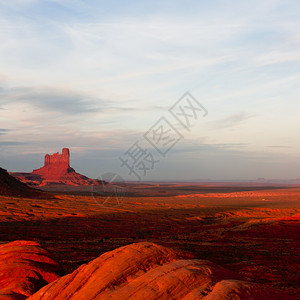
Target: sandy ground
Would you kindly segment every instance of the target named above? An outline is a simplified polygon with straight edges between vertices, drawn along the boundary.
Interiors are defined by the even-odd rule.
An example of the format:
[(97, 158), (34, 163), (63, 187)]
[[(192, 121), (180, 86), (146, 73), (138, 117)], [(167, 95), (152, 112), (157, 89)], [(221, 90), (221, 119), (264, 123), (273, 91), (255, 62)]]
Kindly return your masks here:
[(300, 189), (294, 188), (288, 189), (240, 188), (225, 188), (207, 187), (204, 190), (196, 186), (158, 186), (128, 187), (124, 196), (117, 198), (113, 197), (99, 196), (96, 193), (84, 196), (59, 194), (42, 200), (25, 199), (9, 197), (0, 197), (0, 243), (6, 243), (17, 239), (38, 241), (58, 259), (68, 274), (80, 265), (93, 259), (105, 252), (130, 243), (146, 240), (177, 249), (190, 251), (197, 258), (210, 260), (240, 274), (246, 279), (269, 285), (286, 291), (292, 295), (300, 296), (299, 281), (299, 259)]

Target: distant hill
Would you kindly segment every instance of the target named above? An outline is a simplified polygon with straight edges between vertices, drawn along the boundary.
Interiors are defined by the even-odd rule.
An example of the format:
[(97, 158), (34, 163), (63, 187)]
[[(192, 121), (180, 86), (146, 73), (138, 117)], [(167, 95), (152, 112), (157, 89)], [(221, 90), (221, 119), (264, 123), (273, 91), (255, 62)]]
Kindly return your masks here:
[(0, 169), (0, 195), (7, 196), (19, 197), (36, 198), (43, 198), (47, 197), (47, 194), (41, 191), (39, 191), (29, 187), (12, 176), (8, 174), (8, 173), (5, 169), (1, 168)]

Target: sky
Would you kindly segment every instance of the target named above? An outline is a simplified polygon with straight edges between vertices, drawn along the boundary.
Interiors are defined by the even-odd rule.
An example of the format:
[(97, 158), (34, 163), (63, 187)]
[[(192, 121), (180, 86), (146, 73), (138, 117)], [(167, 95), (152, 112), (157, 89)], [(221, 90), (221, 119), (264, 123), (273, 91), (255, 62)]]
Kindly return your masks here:
[[(10, 171), (30, 172), (42, 166), (44, 155), (60, 151), (64, 147), (70, 148), (72, 166), (76, 171), (92, 178), (96, 178), (107, 172), (117, 173), (127, 180), (137, 180), (137, 173), (142, 181), (167, 180), (238, 180), (262, 178), (283, 179), (300, 178), (300, 120), (299, 116), (300, 106), (300, 1), (256, 0), (251, 1), (237, 0), (134, 1), (28, 0), (0, 0), (0, 166)], [(186, 101), (185, 92), (194, 103), (209, 113), (198, 110), (195, 118), (190, 117), (191, 125), (188, 129), (170, 113), (170, 108), (180, 101)], [(159, 150), (158, 136), (154, 137), (152, 130), (163, 118), (168, 121), (161, 128), (166, 138), (167, 124), (180, 138), (176, 143), (170, 142), (168, 151), (162, 154)], [(132, 154), (135, 146), (139, 146), (134, 159)], [(138, 153), (143, 163), (137, 162)], [(152, 144), (147, 138), (152, 135)]]

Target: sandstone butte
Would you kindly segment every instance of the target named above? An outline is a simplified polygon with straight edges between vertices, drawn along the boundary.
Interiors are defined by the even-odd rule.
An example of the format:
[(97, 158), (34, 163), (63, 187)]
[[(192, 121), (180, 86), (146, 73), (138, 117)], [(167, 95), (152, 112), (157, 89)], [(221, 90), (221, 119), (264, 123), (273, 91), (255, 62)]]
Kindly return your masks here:
[(284, 300), (295, 299), (282, 292), (260, 284), (244, 281), (232, 272), (206, 260), (192, 259), (190, 255), (174, 251), (171, 249), (147, 242), (142, 242), (125, 246), (103, 254), (98, 258), (80, 267), (72, 273), (62, 277), (42, 288), (28, 299), (32, 300), (75, 299), (73, 300), (106, 299), (136, 300), (143, 299), (175, 299), (192, 300), (196, 299), (217, 300), (233, 299), (238, 300)]
[(33, 170), (31, 173), (25, 173), (15, 172), (10, 174), (26, 184), (33, 186), (42, 186), (52, 184), (60, 184), (77, 186), (84, 185), (92, 185), (99, 184), (99, 180), (94, 180), (87, 177), (76, 172), (70, 165), (70, 152), (68, 148), (63, 148), (61, 155), (59, 152), (52, 154), (46, 154), (44, 160), (44, 166), (38, 169)]
[(9, 243), (0, 245), (0, 299), (26, 299), (42, 287), (60, 277), (63, 273), (61, 266), (55, 261), (51, 257), (48, 251), (45, 250), (37, 243), (29, 241), (16, 241)]

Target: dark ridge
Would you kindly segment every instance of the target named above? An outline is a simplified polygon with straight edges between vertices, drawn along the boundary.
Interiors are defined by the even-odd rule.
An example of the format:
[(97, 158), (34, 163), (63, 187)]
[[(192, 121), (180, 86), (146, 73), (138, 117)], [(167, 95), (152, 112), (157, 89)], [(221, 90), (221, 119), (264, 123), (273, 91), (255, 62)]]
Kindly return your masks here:
[(7, 170), (4, 169), (0, 167), (0, 195), (5, 196), (21, 197), (30, 198), (49, 198), (49, 195), (46, 193), (29, 187), (12, 176), (8, 174)]

